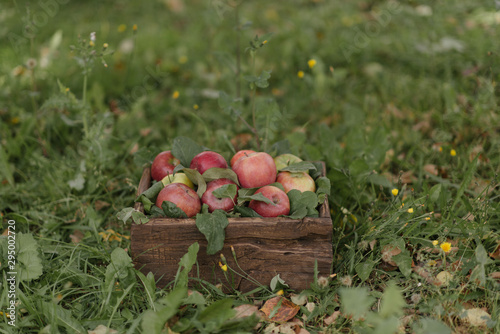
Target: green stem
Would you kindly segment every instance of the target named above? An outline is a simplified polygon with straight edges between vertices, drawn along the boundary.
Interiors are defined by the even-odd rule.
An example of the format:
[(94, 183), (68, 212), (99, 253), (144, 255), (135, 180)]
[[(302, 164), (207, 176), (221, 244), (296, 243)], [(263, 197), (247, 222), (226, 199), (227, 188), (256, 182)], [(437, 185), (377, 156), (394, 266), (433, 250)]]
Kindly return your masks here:
[(83, 105), (84, 103), (83, 119), (84, 133), (86, 138), (88, 138), (89, 132), (88, 127), (88, 123), (87, 116), (88, 112), (86, 104), (86, 100), (87, 82), (87, 73), (85, 73), (84, 76), (83, 88), (82, 97)]

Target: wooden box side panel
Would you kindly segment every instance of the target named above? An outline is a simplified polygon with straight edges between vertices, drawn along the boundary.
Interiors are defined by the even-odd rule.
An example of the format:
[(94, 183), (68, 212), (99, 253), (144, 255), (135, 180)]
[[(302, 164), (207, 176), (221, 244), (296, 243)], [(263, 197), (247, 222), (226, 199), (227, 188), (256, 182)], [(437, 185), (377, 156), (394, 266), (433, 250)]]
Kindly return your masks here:
[[(225, 245), (222, 251), (230, 267), (239, 272), (244, 276), (249, 276), (264, 285), (268, 285), (273, 277), (278, 274), (294, 289), (306, 289), (312, 281), (314, 267), (316, 260), (321, 276), (330, 274), (332, 257), (331, 238), (331, 220), (318, 218), (303, 221), (287, 220), (276, 222), (255, 222), (251, 225), (246, 223), (231, 222), (226, 229)], [(195, 276), (199, 270), (200, 277), (214, 284), (219, 283), (228, 284), (219, 266), (220, 255), (207, 255), (205, 237), (199, 232), (194, 224), (186, 224), (166, 219), (153, 219), (148, 224), (132, 226), (132, 240), (134, 240), (133, 255), (135, 265), (145, 273), (153, 272), (162, 285), (172, 281), (177, 273), (179, 260), (187, 251), (189, 246), (196, 241), (201, 245), (198, 255), (198, 268), (193, 269), (190, 276)], [(244, 292), (257, 287), (248, 280), (243, 280), (238, 276), (235, 281), (235, 287)], [(232, 256), (231, 245), (235, 251), (237, 264)]]

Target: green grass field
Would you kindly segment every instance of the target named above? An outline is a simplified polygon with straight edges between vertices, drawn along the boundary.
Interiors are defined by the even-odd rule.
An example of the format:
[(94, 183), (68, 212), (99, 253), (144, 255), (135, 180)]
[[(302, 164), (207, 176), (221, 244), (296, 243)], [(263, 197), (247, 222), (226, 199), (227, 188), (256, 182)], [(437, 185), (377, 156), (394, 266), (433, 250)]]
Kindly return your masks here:
[[(0, 11), (0, 210), (3, 234), (0, 238), (0, 333), (496, 333), (500, 332), (500, 207), (498, 177), (500, 162), (499, 65), (500, 14), (493, 1), (357, 1), (297, 0), (284, 2), (215, 0), (197, 1), (163, 0), (137, 1), (3, 0)], [(186, 271), (165, 288), (158, 288), (152, 275), (143, 275), (132, 267), (129, 250), (131, 221), (123, 222), (116, 213), (133, 205), (143, 166), (159, 152), (171, 148), (174, 137), (185, 136), (228, 157), (237, 149), (250, 148), (270, 151), (276, 143), (304, 159), (325, 161), (331, 185), (330, 204), (334, 227), (332, 276), (319, 278), (307, 291), (293, 291), (282, 285), (247, 294), (202, 284), (188, 293)], [(300, 306), (293, 322), (280, 323), (258, 318), (256, 314), (242, 318), (234, 315), (248, 304), (259, 307), (280, 293)], [(273, 313), (287, 312), (285, 305), (276, 306)], [(192, 263), (197, 258), (188, 253), (185, 260)]]

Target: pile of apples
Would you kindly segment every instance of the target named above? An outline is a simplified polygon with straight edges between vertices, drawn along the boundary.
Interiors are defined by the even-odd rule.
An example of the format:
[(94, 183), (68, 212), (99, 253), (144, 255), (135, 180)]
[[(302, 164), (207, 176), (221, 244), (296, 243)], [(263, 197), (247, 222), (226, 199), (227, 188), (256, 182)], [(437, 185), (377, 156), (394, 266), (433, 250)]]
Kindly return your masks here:
[[(181, 162), (173, 156), (171, 151), (163, 151), (155, 157), (151, 167), (151, 176), (154, 180), (162, 182), (165, 186), (158, 194), (155, 205), (161, 208), (164, 201), (172, 202), (189, 217), (193, 217), (201, 211), (203, 203), (207, 205), (209, 213), (217, 210), (232, 211), (237, 202), (237, 195), (233, 198), (224, 197), (219, 199), (212, 192), (227, 184), (235, 184), (237, 191), (241, 188), (258, 188), (254, 194), (261, 194), (273, 203), (251, 199), (247, 206), (263, 217), (276, 217), (282, 215), (288, 215), (290, 211), (290, 203), (287, 193), (292, 189), (296, 189), (302, 192), (316, 190), (315, 180), (306, 172), (279, 171), (292, 164), (303, 161), (298, 157), (291, 154), (283, 154), (274, 158), (266, 152), (258, 152), (251, 150), (239, 150), (231, 159), (229, 165), (223, 156), (213, 151), (205, 151), (198, 154), (192, 159), (189, 168), (196, 170), (202, 175), (211, 168), (231, 169), (237, 176), (238, 184), (229, 178), (220, 178), (208, 182), (206, 190), (203, 194), (198, 194), (192, 181), (182, 171), (174, 172), (175, 167)], [(281, 183), (283, 190), (276, 186), (276, 182)]]

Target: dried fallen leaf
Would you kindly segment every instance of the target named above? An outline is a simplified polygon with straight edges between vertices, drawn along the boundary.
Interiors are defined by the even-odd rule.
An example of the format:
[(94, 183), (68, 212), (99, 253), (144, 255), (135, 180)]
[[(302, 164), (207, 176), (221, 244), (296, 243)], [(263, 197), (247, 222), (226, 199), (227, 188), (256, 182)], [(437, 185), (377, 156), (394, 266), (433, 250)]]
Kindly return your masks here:
[(500, 243), (498, 243), (496, 249), (491, 253), (489, 253), (490, 257), (491, 257), (496, 260), (499, 260), (500, 258)]
[(401, 253), (403, 251), (397, 247), (390, 244), (386, 244), (382, 249), (381, 252), (382, 256), (382, 260), (392, 266), (397, 266), (396, 262), (392, 260), (393, 256), (395, 256)]
[(453, 276), (450, 272), (446, 271), (441, 271), (436, 277), (437, 281), (442, 284), (439, 285), (441, 286), (448, 286), (451, 281), (453, 277)]
[(255, 314), (258, 317), (262, 316), (261, 315), (257, 306), (249, 304), (243, 304), (245, 305), (240, 305), (236, 307), (233, 308), (236, 312), (236, 314), (234, 318), (245, 318), (251, 316)]
[(439, 172), (439, 171), (438, 167), (434, 164), (427, 164), (423, 167), (426, 172), (432, 175), (438, 176)]
[(113, 329), (111, 329), (103, 325), (99, 325), (93, 330), (88, 330), (88, 334), (113, 334), (118, 333), (118, 331)]
[(500, 272), (494, 272), (488, 275), (490, 276), (490, 277), (498, 281), (500, 281)]
[(482, 309), (478, 308), (474, 308), (466, 310), (462, 316), (463, 319), (467, 321), (472, 325), (474, 326), (483, 327), (487, 325), (487, 322), (491, 320), (491, 316), (489, 313)]
[(84, 237), (84, 233), (83, 232), (79, 230), (75, 230), (73, 234), (70, 235), (70, 238), (73, 243), (79, 243), (83, 238)]
[(276, 322), (285, 322), (293, 318), (299, 311), (300, 307), (283, 297), (277, 296), (266, 301), (261, 310), (266, 316), (270, 320)]
[(334, 311), (332, 314), (324, 319), (324, 323), (327, 327), (328, 326), (334, 323), (341, 314), (341, 312), (339, 311)]

